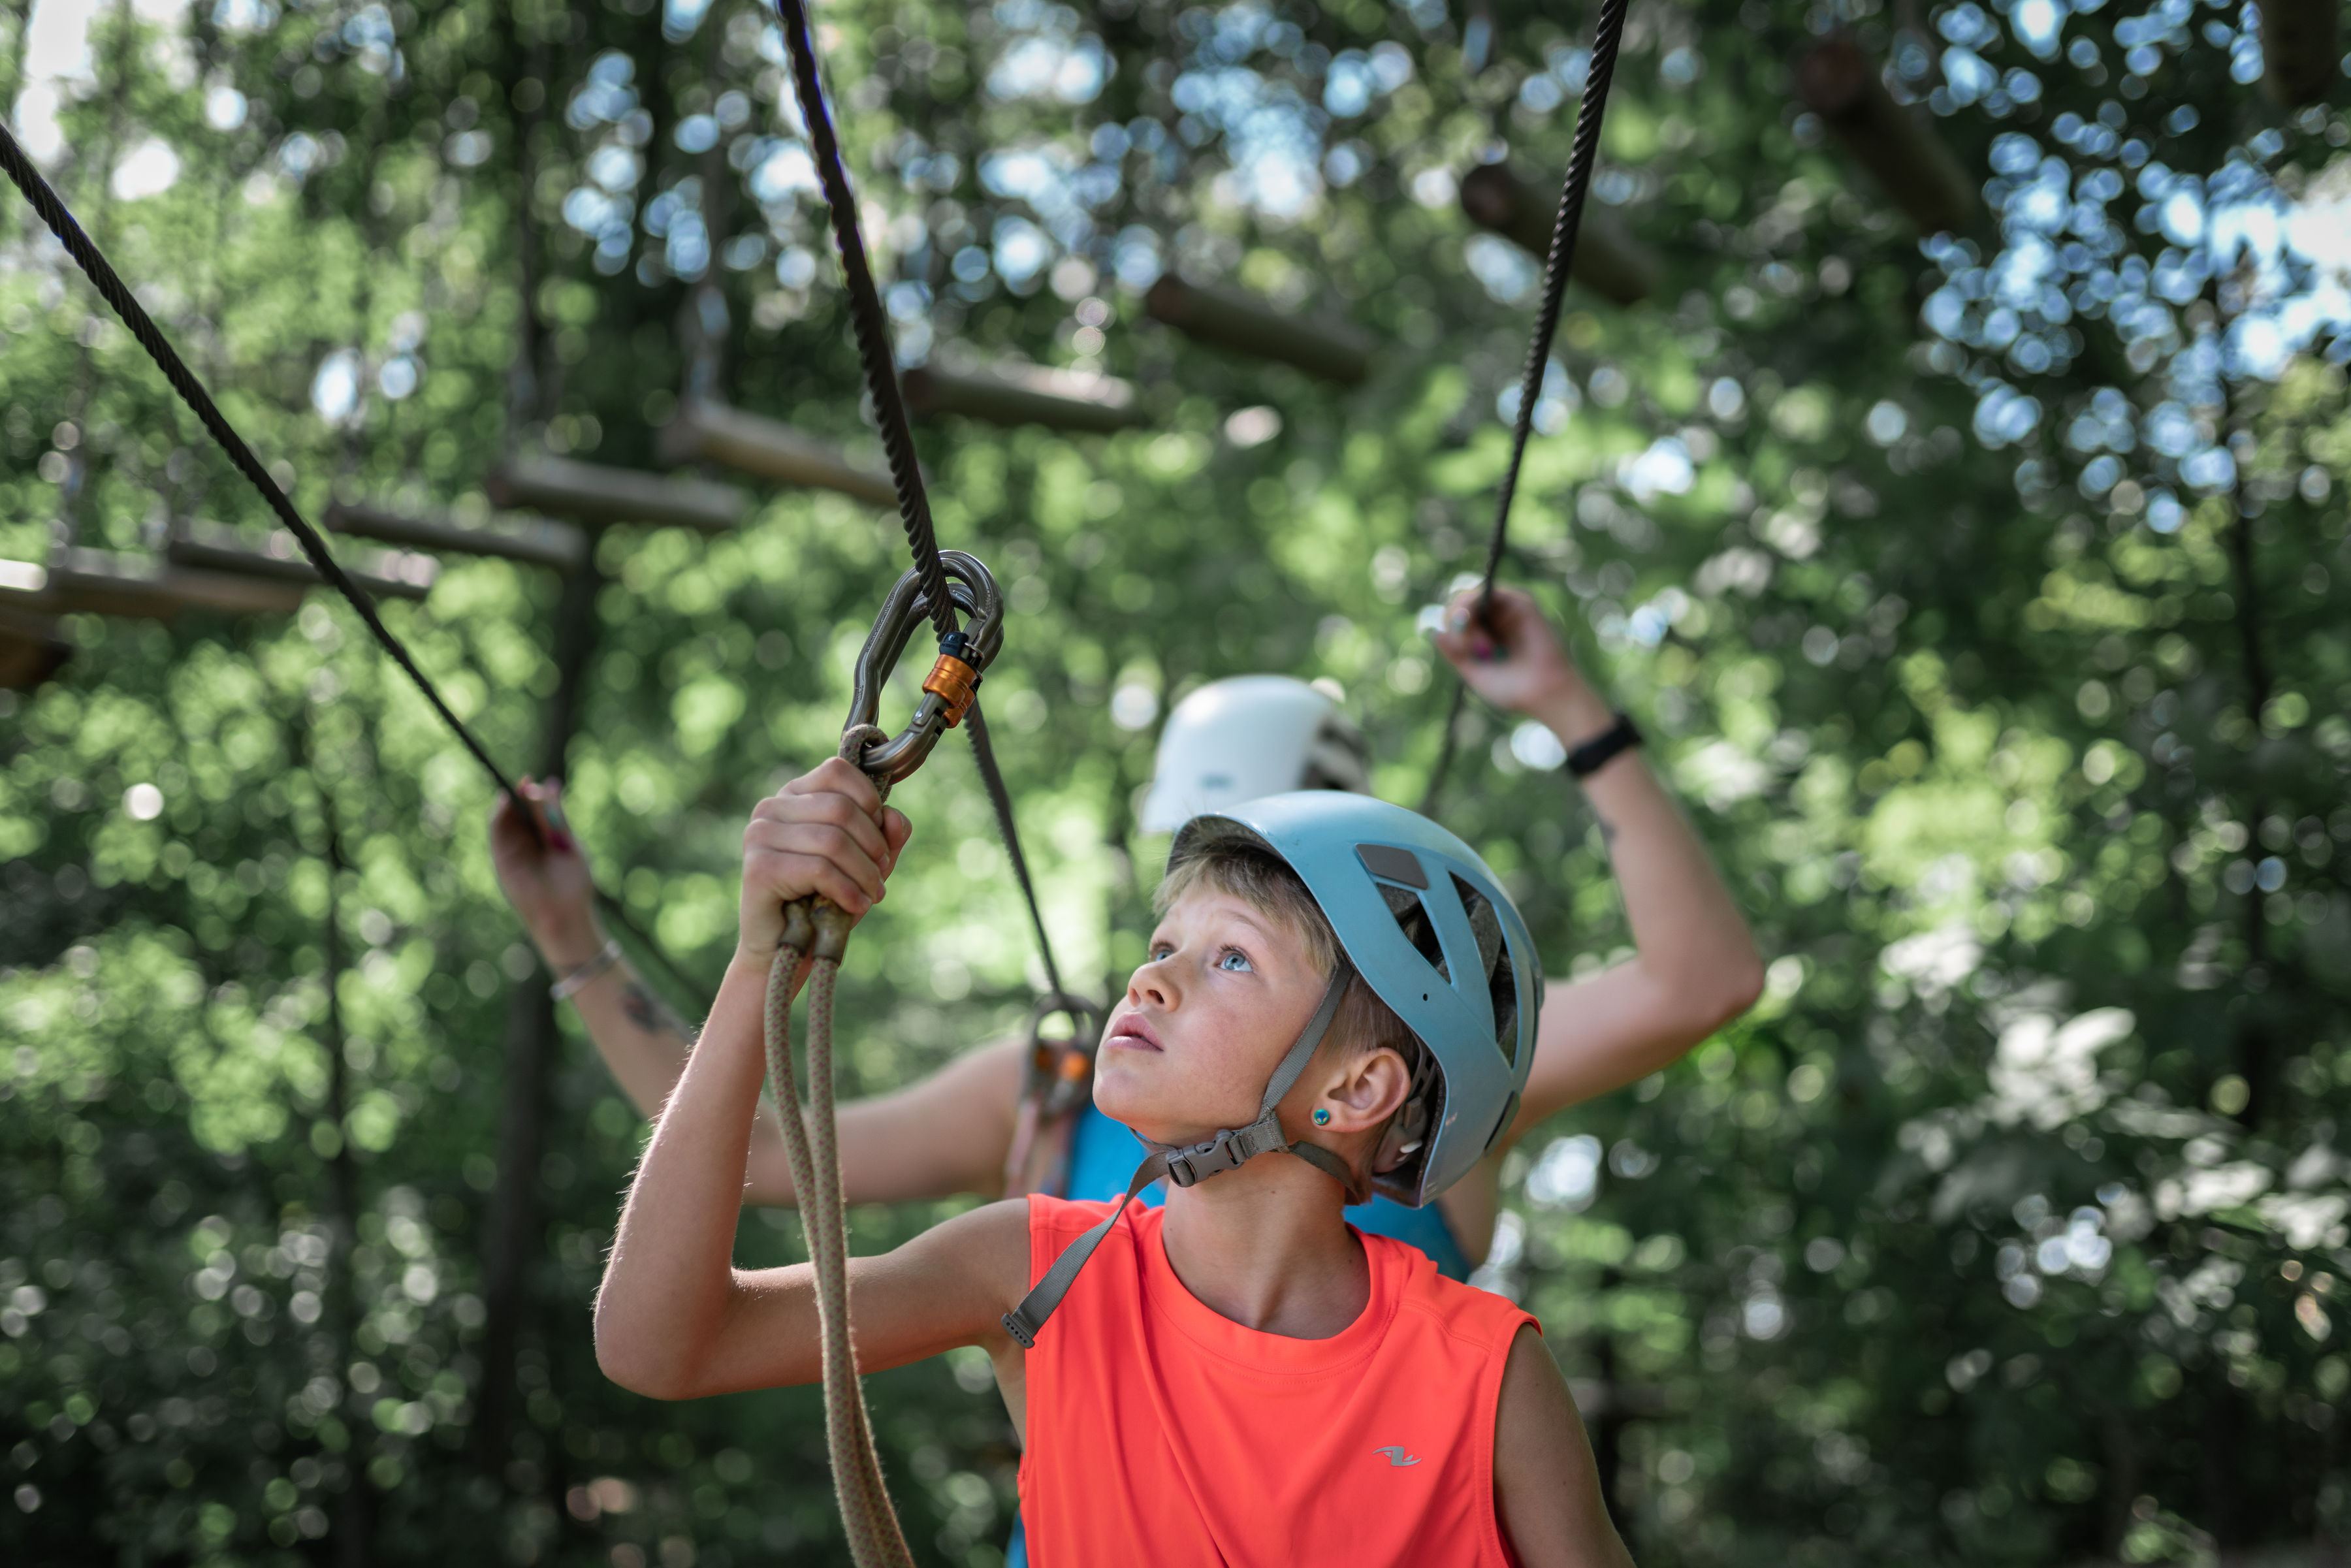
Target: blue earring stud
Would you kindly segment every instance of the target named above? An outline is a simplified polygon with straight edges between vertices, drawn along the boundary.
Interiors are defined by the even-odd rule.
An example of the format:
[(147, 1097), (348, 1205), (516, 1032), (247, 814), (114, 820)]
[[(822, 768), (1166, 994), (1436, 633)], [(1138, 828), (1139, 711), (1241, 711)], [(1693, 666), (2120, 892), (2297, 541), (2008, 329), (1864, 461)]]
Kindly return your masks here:
[(1326, 1108), (1318, 1107), (1312, 1113), (1312, 1121), (1318, 1126), (1327, 1126), (1331, 1120), (1331, 1112)]

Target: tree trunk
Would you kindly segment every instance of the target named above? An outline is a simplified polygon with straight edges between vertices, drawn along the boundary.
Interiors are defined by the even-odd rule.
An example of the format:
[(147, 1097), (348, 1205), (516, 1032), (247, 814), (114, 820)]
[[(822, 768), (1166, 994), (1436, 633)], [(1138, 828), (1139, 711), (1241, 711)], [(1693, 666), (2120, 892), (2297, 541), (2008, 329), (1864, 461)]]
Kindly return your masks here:
[[(473, 1441), (478, 1465), (490, 1473), (503, 1469), (515, 1423), (517, 1363), (524, 1324), (531, 1318), (529, 1271), (539, 1249), (538, 1177), (545, 1149), (549, 1077), (558, 1041), (555, 1004), (546, 987), (535, 979), (517, 987), (511, 995), (497, 1176), (486, 1227), (484, 1368)], [(597, 636), (595, 601), (601, 581), (595, 564), (596, 538), (591, 533), (586, 565), (564, 580), (556, 619), (554, 653), (559, 682), (547, 711), (541, 776), (560, 776), (576, 724), (586, 671)]]

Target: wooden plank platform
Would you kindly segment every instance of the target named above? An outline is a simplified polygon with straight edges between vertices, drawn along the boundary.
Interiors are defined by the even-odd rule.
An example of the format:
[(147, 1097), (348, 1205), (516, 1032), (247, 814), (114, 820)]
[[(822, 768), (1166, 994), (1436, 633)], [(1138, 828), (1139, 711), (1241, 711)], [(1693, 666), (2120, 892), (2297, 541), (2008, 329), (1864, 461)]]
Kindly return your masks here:
[(1792, 74), (1797, 93), (1888, 197), (1926, 235), (1963, 230), (1975, 218), (1978, 206), (1976, 185), (1940, 138), (1923, 107), (1896, 104), (1885, 86), (1876, 65), (1851, 37), (1838, 32), (1809, 47), (1797, 57)]
[(1006, 426), (1031, 423), (1080, 432), (1107, 433), (1147, 423), (1131, 384), (1116, 378), (1044, 367), (999, 365), (950, 370), (929, 365), (905, 371), (903, 380), (908, 405), (914, 413), (930, 416), (954, 414)]
[(503, 507), (546, 513), (590, 524), (628, 523), (690, 528), (705, 533), (723, 532), (738, 526), (748, 509), (748, 497), (737, 487), (538, 455), (514, 458), (488, 476), (485, 486), (494, 503)]
[(850, 462), (835, 445), (783, 423), (715, 402), (696, 402), (684, 404), (658, 434), (657, 455), (664, 464), (714, 463), (780, 484), (832, 490), (879, 506), (896, 507), (895, 488), (888, 475)]
[(498, 558), (566, 572), (576, 570), (588, 559), (585, 536), (574, 526), (546, 518), (521, 519), (488, 528), (465, 526), (446, 517), (417, 516), (364, 503), (336, 502), (325, 512), (325, 526), (337, 532), (416, 550)]
[[(291, 534), (275, 529), (258, 545), (234, 529), (196, 522), (183, 525), (167, 543), (166, 557), (174, 565), (210, 572), (246, 576), (272, 581), (308, 585), (324, 581)], [(427, 596), (439, 573), (439, 563), (427, 555), (393, 551), (372, 551), (340, 559), (346, 572), (373, 598), (421, 600)]]
[(1171, 274), (1161, 277), (1145, 294), (1146, 314), (1195, 340), (1253, 357), (1286, 363), (1322, 379), (1347, 385), (1363, 381), (1369, 372), (1372, 343), (1363, 333), (1342, 322), (1304, 319), (1249, 295), (1192, 286)]
[(299, 606), (305, 586), (299, 582), (193, 569), (153, 556), (72, 548), (54, 552), (47, 565), (0, 560), (0, 606), (44, 613), (89, 612), (128, 617), (170, 620), (183, 609), (213, 610), (231, 613), (288, 613)]
[[(1499, 163), (1475, 166), (1461, 177), (1458, 200), (1465, 214), (1479, 226), (1510, 240), (1541, 261), (1548, 257), (1559, 193), (1522, 180)], [(1570, 264), (1572, 280), (1619, 306), (1631, 306), (1650, 296), (1656, 288), (1658, 267), (1656, 258), (1630, 236), (1614, 213), (1588, 201), (1581, 217), (1577, 245)]]

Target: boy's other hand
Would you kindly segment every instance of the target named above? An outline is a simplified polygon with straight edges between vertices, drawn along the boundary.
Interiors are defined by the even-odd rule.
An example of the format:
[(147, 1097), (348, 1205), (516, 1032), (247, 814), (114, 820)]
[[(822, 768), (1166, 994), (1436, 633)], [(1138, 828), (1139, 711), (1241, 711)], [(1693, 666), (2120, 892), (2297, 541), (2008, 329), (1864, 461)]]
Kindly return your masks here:
[(1465, 590), (1447, 604), (1443, 627), (1431, 639), (1474, 693), (1499, 708), (1550, 719), (1558, 710), (1588, 705), (1598, 710), (1604, 727), (1607, 713), (1568, 657), (1555, 632), (1530, 594), (1520, 589), (1498, 586), (1484, 622), (1475, 619), (1477, 590)]
[(495, 804), (490, 824), (490, 848), (499, 885), (549, 964), (559, 970), (577, 966), (596, 953), (603, 942), (594, 915), (592, 873), (582, 851), (569, 831), (560, 807), (561, 783), (552, 779), (542, 784), (527, 778), (519, 781), (522, 802), (502, 793)]
[(871, 781), (851, 763), (832, 758), (758, 804), (745, 832), (740, 946), (759, 959), (772, 954), (781, 937), (783, 905), (815, 893), (825, 896), (853, 916), (862, 916), (883, 897), (885, 882), (911, 834), (911, 823), (902, 812), (884, 808)]

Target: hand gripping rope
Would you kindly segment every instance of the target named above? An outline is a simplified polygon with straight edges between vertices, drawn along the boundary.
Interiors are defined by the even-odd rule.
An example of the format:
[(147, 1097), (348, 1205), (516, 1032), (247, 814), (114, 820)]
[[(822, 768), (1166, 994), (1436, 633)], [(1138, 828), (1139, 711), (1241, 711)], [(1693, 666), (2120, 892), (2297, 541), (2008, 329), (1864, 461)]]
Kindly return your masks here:
[[(1489, 612), (1507, 535), (1509, 517), (1558, 325), (1624, 27), (1628, 0), (1603, 0), (1583, 94), (1580, 103), (1572, 153), (1549, 248), (1541, 301), (1524, 370), (1510, 459), (1499, 488), (1497, 508), (1473, 621), (1482, 623)], [(1458, 727), (1468, 688), (1457, 681), (1445, 722), (1438, 756), (1418, 810), (1429, 813), (1456, 758)]]
[[(812, 896), (785, 905), (785, 931), (768, 977), (764, 1019), (768, 1072), (816, 1278), (829, 1453), (848, 1543), (858, 1568), (911, 1568), (912, 1560), (887, 1494), (855, 1364), (849, 1316), (844, 1197), (841, 1185), (832, 1087), (832, 1008), (839, 965), (854, 918), (826, 898)], [(972, 617), (969, 629), (946, 634), (915, 716), (894, 738), (874, 725), (880, 694), (918, 621), (933, 611), (918, 570), (909, 569), (888, 596), (857, 662), (852, 704), (839, 755), (861, 767), (882, 797), (922, 765), (946, 728), (956, 727), (971, 709), (981, 674), (1001, 644), (1002, 608), (995, 582), (980, 561), (962, 552), (944, 551), (938, 560), (956, 608)], [(803, 1113), (791, 1062), (790, 1008), (804, 983), (809, 993), (808, 1043), (809, 1104)]]
[[(383, 622), (370, 596), (336, 560), (319, 532), (300, 514), (111, 265), (94, 244), (5, 126), (0, 124), (0, 166), (163, 374), (172, 389), (294, 538), (321, 578), (348, 601), (380, 645), (412, 680), (436, 715), (499, 789), (520, 807), (524, 798), (484, 746), (457, 716), (399, 637)], [(708, 999), (665, 952), (637, 926), (620, 902), (600, 887), (594, 895), (610, 918), (694, 997), (699, 1010), (707, 1011)], [(521, 821), (536, 839), (543, 836), (537, 815), (525, 810)]]

